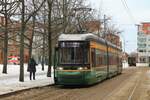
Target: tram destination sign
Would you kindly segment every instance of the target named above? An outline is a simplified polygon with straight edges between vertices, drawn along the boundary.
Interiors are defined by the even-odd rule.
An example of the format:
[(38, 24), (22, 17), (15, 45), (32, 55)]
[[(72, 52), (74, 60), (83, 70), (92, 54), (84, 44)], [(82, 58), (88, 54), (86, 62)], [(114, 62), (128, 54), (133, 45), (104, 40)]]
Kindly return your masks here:
[(85, 42), (60, 42), (60, 47), (80, 47), (85, 46)]

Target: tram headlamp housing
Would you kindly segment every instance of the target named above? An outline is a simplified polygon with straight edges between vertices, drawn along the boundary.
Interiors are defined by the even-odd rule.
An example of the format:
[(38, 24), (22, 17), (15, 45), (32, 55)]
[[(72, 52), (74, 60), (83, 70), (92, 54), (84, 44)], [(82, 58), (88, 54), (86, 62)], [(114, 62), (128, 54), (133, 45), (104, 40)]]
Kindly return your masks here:
[(83, 67), (79, 67), (78, 70), (83, 70)]
[(89, 68), (85, 67), (79, 67), (78, 70), (87, 70)]

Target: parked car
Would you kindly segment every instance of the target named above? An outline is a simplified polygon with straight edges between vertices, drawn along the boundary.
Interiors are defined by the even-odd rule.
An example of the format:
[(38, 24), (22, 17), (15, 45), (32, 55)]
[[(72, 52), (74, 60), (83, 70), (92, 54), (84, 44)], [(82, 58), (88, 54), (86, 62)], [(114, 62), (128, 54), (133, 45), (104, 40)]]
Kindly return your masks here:
[(8, 63), (11, 64), (20, 64), (20, 57), (16, 56), (9, 56), (8, 59)]

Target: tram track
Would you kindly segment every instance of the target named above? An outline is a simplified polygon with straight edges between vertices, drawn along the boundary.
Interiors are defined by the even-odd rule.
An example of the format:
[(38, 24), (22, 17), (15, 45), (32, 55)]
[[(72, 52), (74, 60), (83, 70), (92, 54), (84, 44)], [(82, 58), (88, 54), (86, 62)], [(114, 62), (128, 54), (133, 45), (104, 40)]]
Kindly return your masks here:
[(140, 94), (142, 93), (139, 93), (143, 91), (141, 90), (145, 87), (142, 86), (146, 83), (144, 83), (146, 80), (146, 76), (147, 78), (146, 73), (147, 75), (147, 70), (143, 69), (141, 72), (139, 77), (137, 77), (137, 80), (136, 80), (131, 92), (129, 96), (128, 95), (128, 100), (135, 100), (140, 99), (141, 100), (140, 96), (141, 98)]
[(132, 90), (127, 100), (132, 100), (132, 98), (137, 88), (137, 86), (138, 86), (141, 79), (138, 78), (136, 82), (135, 81), (135, 85), (134, 85)]
[(107, 98), (111, 98), (113, 95), (114, 94), (117, 92), (121, 91), (120, 88), (122, 88), (128, 81), (132, 79), (132, 74), (133, 76), (132, 72), (126, 79), (124, 77), (124, 79), (118, 86), (118, 87), (111, 91), (109, 92), (111, 93), (106, 94), (103, 98), (102, 100), (110, 100)]
[(112, 92), (106, 96), (107, 97), (102, 100), (142, 100), (144, 99), (140, 99), (142, 90), (143, 88), (144, 81), (146, 80), (145, 77), (146, 77), (145, 74), (147, 70), (147, 68), (141, 68), (134, 74), (133, 75), (133, 76), (129, 78), (128, 79), (123, 81), (122, 84), (121, 84)]
[(120, 88), (128, 81), (130, 80), (128, 78), (123, 81), (122, 82), (119, 86), (110, 93), (106, 95), (105, 96), (103, 99), (103, 100), (107, 100), (108, 97), (110, 97), (119, 90), (120, 92)]

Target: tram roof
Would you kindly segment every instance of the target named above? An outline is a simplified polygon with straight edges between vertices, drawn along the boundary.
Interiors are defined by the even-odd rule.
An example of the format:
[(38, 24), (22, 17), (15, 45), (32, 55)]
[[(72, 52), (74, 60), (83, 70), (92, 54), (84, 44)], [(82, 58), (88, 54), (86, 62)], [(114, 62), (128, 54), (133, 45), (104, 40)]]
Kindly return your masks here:
[(96, 35), (92, 33), (85, 33), (83, 34), (61, 34), (58, 39), (58, 41), (83, 41), (92, 40), (103, 43), (103, 44), (107, 44), (106, 43), (110, 46), (114, 48), (116, 48), (121, 49), (110, 42), (105, 40), (106, 39), (101, 38)]
[(95, 40), (99, 40), (100, 39), (105, 42), (105, 40), (100, 38), (97, 36), (91, 33), (86, 33), (82, 34), (61, 34), (59, 37), (59, 41), (83, 41), (92, 39)]

